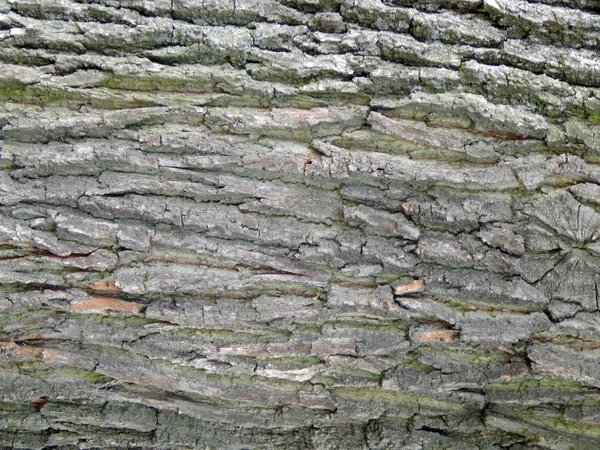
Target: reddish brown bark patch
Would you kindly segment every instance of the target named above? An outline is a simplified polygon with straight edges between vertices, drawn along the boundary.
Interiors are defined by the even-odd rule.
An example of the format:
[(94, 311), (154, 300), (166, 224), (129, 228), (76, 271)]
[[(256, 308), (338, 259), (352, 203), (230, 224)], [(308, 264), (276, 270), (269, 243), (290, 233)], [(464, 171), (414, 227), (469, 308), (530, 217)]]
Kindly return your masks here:
[(419, 279), (410, 283), (396, 287), (394, 291), (395, 295), (402, 295), (416, 293), (424, 291), (425, 287), (426, 287), (426, 283), (424, 279)]
[(139, 313), (144, 309), (145, 305), (137, 303), (115, 299), (111, 297), (92, 297), (87, 300), (75, 302), (71, 303), (71, 311), (75, 312), (90, 313), (106, 313), (109, 311), (113, 311), (131, 313)]
[(1, 353), (17, 353), (19, 347), (16, 343), (12, 341), (7, 341), (9, 342), (3, 341), (5, 342), (0, 342), (0, 349)]
[(420, 342), (434, 341), (451, 342), (455, 340), (456, 332), (451, 330), (441, 330), (437, 331), (424, 332), (418, 338)]
[(52, 362), (59, 361), (66, 361), (68, 358), (62, 353), (56, 350), (50, 348), (25, 345), (21, 346), (11, 347), (12, 352), (16, 355), (23, 358), (41, 359), (44, 361)]
[(35, 333), (32, 333), (21, 336), (17, 339), (17, 341), (36, 340), (44, 339), (42, 333), (38, 332)]
[(30, 405), (34, 408), (39, 411), (40, 410), (48, 403), (48, 398), (43, 396), (36, 399), (31, 402)]
[(401, 205), (404, 211), (408, 214), (412, 213), (415, 209), (417, 206), (418, 205), (414, 202), (407, 202)]

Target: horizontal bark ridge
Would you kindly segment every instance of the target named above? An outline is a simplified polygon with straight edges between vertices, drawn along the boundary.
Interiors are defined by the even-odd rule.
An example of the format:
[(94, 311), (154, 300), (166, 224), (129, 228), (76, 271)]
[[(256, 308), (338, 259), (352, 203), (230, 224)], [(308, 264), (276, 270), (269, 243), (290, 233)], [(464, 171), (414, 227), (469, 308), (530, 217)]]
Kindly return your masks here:
[(594, 0), (0, 0), (0, 448), (63, 448), (442, 449), (597, 449), (600, 437), (600, 314), (598, 310), (600, 275), (600, 9)]

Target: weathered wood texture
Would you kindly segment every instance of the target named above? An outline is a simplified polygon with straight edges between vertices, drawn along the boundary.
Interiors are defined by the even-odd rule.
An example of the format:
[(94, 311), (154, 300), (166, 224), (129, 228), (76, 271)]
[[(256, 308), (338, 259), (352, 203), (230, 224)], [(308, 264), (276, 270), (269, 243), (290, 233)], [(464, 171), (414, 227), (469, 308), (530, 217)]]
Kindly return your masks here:
[(2, 448), (425, 449), (600, 449), (600, 269), (600, 5), (593, 0), (0, 0), (0, 443)]

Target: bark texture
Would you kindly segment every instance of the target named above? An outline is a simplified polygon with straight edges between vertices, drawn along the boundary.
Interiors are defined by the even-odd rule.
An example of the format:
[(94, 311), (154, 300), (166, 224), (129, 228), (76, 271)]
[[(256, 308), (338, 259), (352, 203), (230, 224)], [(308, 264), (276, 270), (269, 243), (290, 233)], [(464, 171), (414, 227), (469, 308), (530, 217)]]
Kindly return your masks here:
[(591, 0), (0, 0), (0, 447), (19, 449), (143, 448), (148, 449), (597, 449), (600, 445), (600, 59), (600, 5)]

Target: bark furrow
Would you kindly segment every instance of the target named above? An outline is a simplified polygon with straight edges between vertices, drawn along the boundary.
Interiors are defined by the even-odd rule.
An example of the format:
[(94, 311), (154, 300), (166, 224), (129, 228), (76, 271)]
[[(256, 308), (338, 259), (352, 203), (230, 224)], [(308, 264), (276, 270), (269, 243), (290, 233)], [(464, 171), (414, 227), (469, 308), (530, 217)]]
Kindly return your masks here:
[(600, 442), (600, 20), (598, 2), (587, 0), (0, 0), (0, 449), (140, 448), (147, 449), (598, 449)]

